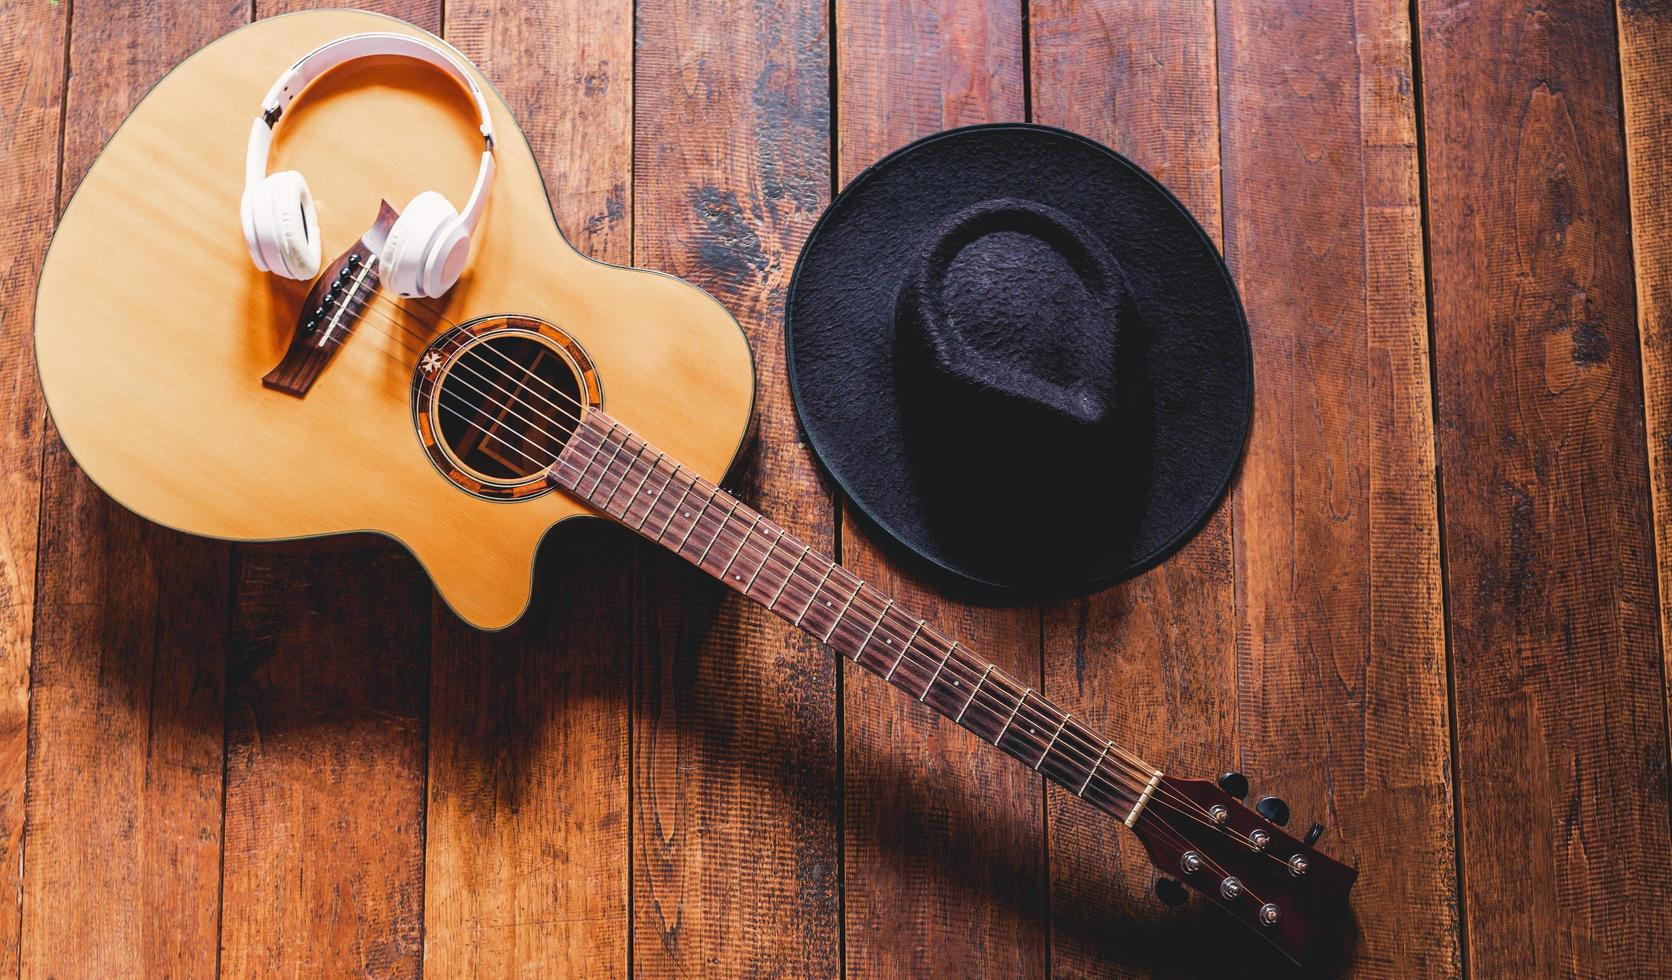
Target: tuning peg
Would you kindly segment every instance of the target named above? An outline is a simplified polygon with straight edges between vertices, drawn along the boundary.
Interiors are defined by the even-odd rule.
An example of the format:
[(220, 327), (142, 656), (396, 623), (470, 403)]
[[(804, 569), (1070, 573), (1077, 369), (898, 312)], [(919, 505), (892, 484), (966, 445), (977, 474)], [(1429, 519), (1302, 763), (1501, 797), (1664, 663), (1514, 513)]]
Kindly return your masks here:
[(1188, 898), (1188, 893), (1184, 885), (1177, 880), (1169, 877), (1159, 877), (1156, 882), (1154, 888), (1156, 897), (1166, 905), (1175, 907), (1184, 904)]
[(1249, 790), (1249, 784), (1247, 779), (1242, 773), (1234, 771), (1228, 771), (1219, 776), (1217, 781), (1218, 785), (1223, 791), (1239, 800), (1245, 798)]
[(1290, 817), (1288, 805), (1280, 798), (1273, 796), (1268, 796), (1260, 799), (1255, 805), (1256, 811), (1271, 822), (1280, 826), (1285, 825)]
[(1325, 829), (1321, 823), (1315, 822), (1310, 826), (1303, 839), (1306, 846), (1311, 846), (1315, 844)]

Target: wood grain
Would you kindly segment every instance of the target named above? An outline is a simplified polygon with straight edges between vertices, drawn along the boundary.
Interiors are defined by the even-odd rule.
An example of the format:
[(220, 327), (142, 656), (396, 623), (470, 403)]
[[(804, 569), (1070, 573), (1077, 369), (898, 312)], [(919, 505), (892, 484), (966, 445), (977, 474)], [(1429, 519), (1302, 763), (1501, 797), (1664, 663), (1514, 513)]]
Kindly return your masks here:
[[(636, 546), (618, 528), (587, 522), (554, 535), (536, 569), (536, 601), (521, 623), (501, 635), (476, 632), (444, 608), (435, 612), (432, 668), (425, 930), (425, 971), (437, 976), (521, 974), (533, 969), (561, 976), (625, 976), (629, 963), (629, 726)], [(447, 8), (446, 37), (488, 74), (525, 128), (562, 229), (579, 250), (602, 261), (625, 265), (631, 260), (632, 8), (628, 2), (544, 5), (454, 0)]]
[[(223, 676), (228, 570), (227, 548), (148, 524), (112, 503), (87, 479), (49, 431), (44, 460), (22, 897), (23, 973), (109, 976), (203, 974), (213, 972), (217, 943), (221, 805)], [(62, 185), (66, 202), (103, 144), (139, 97), (186, 53), (243, 21), (248, 11), (177, 4), (84, 1), (76, 4), (69, 32)]]
[[(411, 560), (397, 553), (344, 552), (301, 561), (244, 560), (234, 600), (238, 613), (228, 679), (225, 841), (221, 970), (229, 976), (417, 976), (420, 972), (423, 899), (423, 822), (428, 590), (420, 580), (387, 567)], [(375, 593), (345, 585), (358, 573), (379, 584)]]
[(1286, 797), (1301, 831), (1315, 819), (1326, 826), (1322, 847), (1360, 870), (1353, 905), (1359, 936), (1351, 957), (1366, 970), (1423, 976), (1460, 969), (1443, 613), (1410, 31), (1407, 5), (1395, 0), (1352, 5), (1220, 4), (1219, 31), (1226, 247), (1251, 323), (1255, 357), (1256, 418), (1234, 505), (1239, 663), (1237, 709), (1241, 762), (1255, 791)]
[[(1643, 381), (1661, 619), (1660, 643), (1664, 664), (1663, 677), (1672, 676), (1672, 574), (1672, 212), (1665, 203), (1672, 199), (1672, 57), (1672, 4), (1649, 2), (1625, 2), (1617, 5), (1626, 155), (1629, 172), (1631, 231)], [(1672, 687), (1668, 687), (1668, 713), (1672, 718)]]
[[(507, 310), (537, 310), (566, 327), (599, 370), (614, 414), (699, 472), (718, 477), (733, 457), (748, 425), (753, 373), (746, 337), (726, 309), (699, 289), (670, 276), (593, 262), (561, 238), (530, 148), (497, 92), (486, 94), (496, 125), (496, 185), (472, 248), (482, 256), (441, 303), (400, 303), (384, 295), (304, 400), (259, 386), (290, 340), (302, 286), (254, 270), (241, 235), (216, 234), (239, 198), (250, 107), (294, 53), (358, 29), (400, 30), (402, 21), (339, 9), (271, 18), (219, 40), (162, 79), (100, 156), (64, 213), (43, 271), (36, 310), (36, 352), (54, 421), (82, 467), (128, 507), (166, 525), (240, 540), (303, 537), (377, 528), (415, 552), (449, 605), (475, 625), (502, 628), (525, 611), (538, 543), (555, 523), (585, 511), (564, 494), (545, 494), (511, 506), (458, 492), (414, 446), (411, 383), (422, 344), (457, 321)], [(276, 168), (304, 166), (319, 203), (323, 251), (338, 255), (389, 198), (403, 202), (431, 187), (460, 197), (478, 172), (477, 124), (462, 90), (437, 72), (400, 63), (330, 72), (279, 126), (273, 156)], [(193, 170), (178, 167), (177, 130), (203, 133)], [(108, 241), (129, 241), (121, 262), (108, 261)]]
[[(649, 598), (638, 606), (633, 757), (634, 967), (645, 975), (835, 975), (839, 969), (835, 665), (830, 654), (671, 556), (656, 554), (643, 563)], [(742, 321), (753, 347), (758, 376), (754, 434), (731, 478), (741, 497), (817, 548), (831, 547), (834, 507), (796, 433), (783, 367), (782, 303), (796, 253), (830, 194), (827, 10), (804, 0), (760, 0), (752, 4), (694, 0), (643, 0), (637, 5), (634, 229), (635, 263), (686, 277), (716, 295)]]
[(1457, 736), (1468, 963), (1476, 974), (1625, 975), (1665, 961), (1672, 943), (1672, 842), (1668, 838), (1666, 707), (1658, 635), (1641, 373), (1635, 320), (1614, 15), (1594, 4), (1497, 2), (1420, 4), (1422, 71), (1439, 429)]
[[(321, 546), (235, 546), (229, 659), (221, 953), (223, 971), (232, 976), (292, 972), (418, 974), (423, 888), (423, 799), (429, 590), (416, 563), (398, 544), (368, 536)], [(372, 7), (433, 30), (439, 27), (441, 0), (415, 0)], [(264, 0), (254, 5), (258, 18), (318, 6), (306, 0)]]
[[(1045, 973), (1046, 945), (1043, 790), (1037, 776), (855, 667), (844, 672), (846, 965), (850, 977), (912, 974), (1034, 976)], [(1014, 3), (859, 3), (836, 0), (838, 179), (844, 183), (886, 153), (919, 137), (958, 125), (1025, 118), (1021, 8)], [(916, 566), (899, 567), (851, 505), (843, 513), (841, 552), (844, 565), (1031, 686), (1040, 684), (1038, 606), (994, 606), (943, 594), (941, 579), (925, 578)]]
[(0, 911), (0, 974), (12, 975), (18, 968), (30, 672), (35, 612), (43, 437), (48, 422), (36, 375), (31, 334), (34, 285), (57, 208), (62, 110), (66, 81), (64, 57), (68, 10), (34, 3), (4, 3), (0, 5), (0, 35), (9, 40), (0, 50), (0, 79), (6, 80), (0, 99), (0, 215), (0, 339), (0, 499), (6, 502), (0, 513), (0, 893), (10, 896)]
[[(1047, 603), (1044, 608), (1044, 692), (1175, 774), (1212, 776), (1234, 767), (1238, 756), (1234, 573), (1229, 497), (1200, 533), (1173, 558), (1129, 583), (1083, 599)], [(1034, 121), (1074, 130), (1111, 146), (1154, 174), (1187, 206), (1217, 243), (1221, 234), (1218, 98), (1214, 11), (1211, 0), (1168, 5), (1054, 0), (1029, 4)], [(1157, 874), (1134, 835), (1056, 786), (1049, 790), (1052, 973), (1096, 977), (1113, 970), (1207, 972), (1233, 967), (1242, 944), (1190, 943), (1185, 937), (1215, 927), (1219, 917), (1199, 901), (1176, 911), (1159, 904), (1152, 891)], [(1187, 951), (1182, 957), (1160, 957), (1160, 949)]]
[[(363, 537), (324, 545), (239, 545), (232, 553), (232, 636), (227, 681), (226, 776), (221, 926), (221, 970), (232, 975), (353, 972), (412, 977), (418, 973), (423, 887), (423, 786), (425, 779), (425, 689), (430, 591), (411, 556), (384, 538)], [(441, 0), (412, 0), (370, 6), (432, 30), (440, 27)], [(258, 18), (320, 6), (307, 0), (262, 0), (253, 6)]]

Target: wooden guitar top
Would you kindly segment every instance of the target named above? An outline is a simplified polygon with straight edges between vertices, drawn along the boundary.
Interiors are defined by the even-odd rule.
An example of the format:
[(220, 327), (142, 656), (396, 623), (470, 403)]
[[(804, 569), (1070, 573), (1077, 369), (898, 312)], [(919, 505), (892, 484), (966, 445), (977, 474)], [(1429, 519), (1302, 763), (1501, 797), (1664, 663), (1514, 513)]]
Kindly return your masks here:
[[(192, 533), (239, 540), (296, 538), (371, 530), (398, 539), (418, 557), (453, 610), (478, 627), (495, 628), (514, 622), (529, 602), (535, 551), (549, 527), (590, 510), (560, 492), (512, 502), (483, 499), (456, 488), (427, 458), (414, 426), (412, 383), (423, 346), (455, 324), (496, 313), (538, 316), (570, 334), (594, 364), (607, 410), (704, 476), (718, 480), (739, 450), (753, 406), (753, 366), (745, 336), (727, 311), (700, 289), (667, 275), (603, 265), (576, 253), (558, 230), (534, 156), (508, 108), (479, 73), (496, 126), (498, 177), (463, 280), (442, 300), (378, 301), (303, 399), (263, 387), (261, 380), (285, 354), (308, 285), (260, 272), (251, 263), (238, 225), (245, 145), (262, 94), (283, 69), (325, 40), (362, 31), (403, 31), (445, 43), (401, 21), (363, 12), (295, 13), (258, 22), (208, 45), (166, 76), (126, 120), (73, 194), (45, 260), (36, 307), (36, 344), (43, 389), (61, 437), (91, 478), (119, 502), (151, 520)], [(321, 79), (279, 124), (270, 170), (300, 169), (316, 196), (327, 258), (342, 252), (370, 226), (384, 198), (397, 208), (428, 188), (461, 205), (475, 176), (481, 142), (469, 100), (454, 82), (435, 72), (394, 60), (339, 69)], [(586, 179), (583, 174), (551, 174), (553, 183)]]

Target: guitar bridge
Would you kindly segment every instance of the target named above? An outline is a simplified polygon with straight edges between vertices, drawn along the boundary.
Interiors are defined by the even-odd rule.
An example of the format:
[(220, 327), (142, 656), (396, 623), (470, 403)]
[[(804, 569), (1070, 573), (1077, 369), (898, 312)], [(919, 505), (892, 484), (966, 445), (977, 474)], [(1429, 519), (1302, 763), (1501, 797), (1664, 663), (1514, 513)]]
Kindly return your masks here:
[(355, 327), (380, 284), (376, 259), (398, 214), (387, 202), (380, 202), (379, 214), (370, 229), (321, 273), (311, 288), (301, 310), (290, 345), (280, 363), (261, 379), (264, 386), (299, 398), (304, 397)]

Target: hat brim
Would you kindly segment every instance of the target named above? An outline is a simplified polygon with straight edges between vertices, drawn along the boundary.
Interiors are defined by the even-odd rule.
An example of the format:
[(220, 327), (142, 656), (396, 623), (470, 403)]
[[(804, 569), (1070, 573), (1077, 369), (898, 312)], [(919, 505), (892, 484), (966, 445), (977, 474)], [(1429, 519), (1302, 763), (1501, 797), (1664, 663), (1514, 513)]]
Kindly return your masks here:
[[(861, 513), (908, 549), (950, 573), (991, 589), (1041, 594), (1082, 594), (1138, 574), (1175, 552), (1203, 525), (1230, 485), (1248, 438), (1253, 402), (1251, 345), (1246, 319), (1229, 271), (1211, 240), (1181, 203), (1144, 171), (1107, 147), (1067, 131), (1029, 124), (991, 124), (940, 132), (898, 149), (857, 176), (832, 202), (805, 242), (789, 287), (785, 317), (787, 367), (795, 408), (813, 451)], [(1018, 562), (1013, 555), (982, 546), (992, 526), (945, 516), (970, 510), (949, 505), (945, 480), (927, 479), (906, 428), (911, 383), (897, 375), (893, 315), (900, 282), (924, 236), (965, 207), (1000, 197), (1033, 200), (1071, 215), (1100, 238), (1125, 272), (1141, 315), (1137, 328), (1121, 328), (1120, 421), (1085, 452), (1115, 454), (1122, 477), (1112, 481), (1091, 533), (1059, 533), (1039, 552), (1055, 560)], [(1004, 522), (1031, 508), (1051, 508), (1053, 487), (1040, 485), (1037, 500), (1017, 499), (1010, 513), (990, 512), (981, 521)], [(1026, 465), (1026, 447), (995, 445), (991, 466)]]

